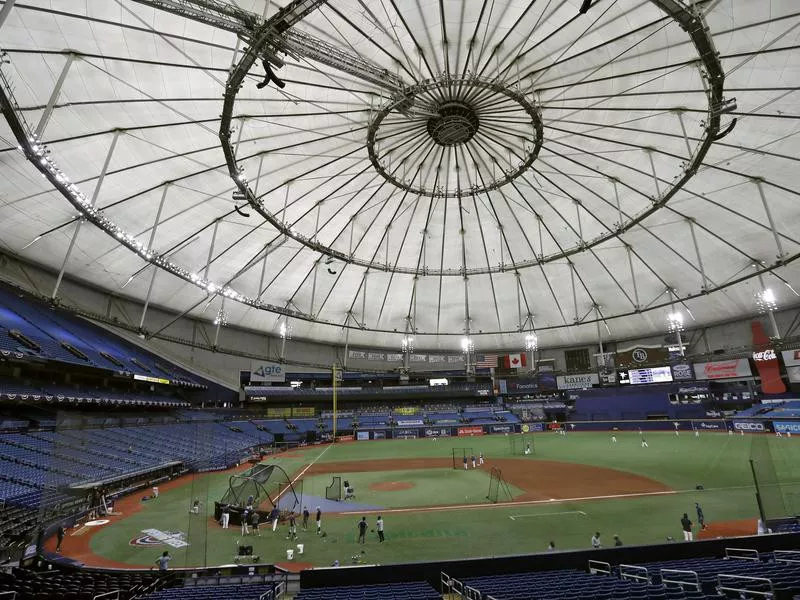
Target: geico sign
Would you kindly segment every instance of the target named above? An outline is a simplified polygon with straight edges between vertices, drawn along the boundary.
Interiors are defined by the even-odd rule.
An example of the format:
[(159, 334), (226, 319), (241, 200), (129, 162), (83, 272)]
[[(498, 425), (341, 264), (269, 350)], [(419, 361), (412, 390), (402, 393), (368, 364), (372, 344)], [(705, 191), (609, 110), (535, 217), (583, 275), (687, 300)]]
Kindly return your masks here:
[(761, 423), (751, 422), (738, 422), (734, 423), (735, 430), (752, 431), (766, 431), (765, 425)]

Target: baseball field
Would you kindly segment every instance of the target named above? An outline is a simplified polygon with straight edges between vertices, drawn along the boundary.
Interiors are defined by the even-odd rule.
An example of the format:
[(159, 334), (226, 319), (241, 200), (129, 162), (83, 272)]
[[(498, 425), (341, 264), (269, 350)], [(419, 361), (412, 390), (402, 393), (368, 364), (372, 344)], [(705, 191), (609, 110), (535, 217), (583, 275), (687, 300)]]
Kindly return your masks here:
[[(232, 472), (197, 474), (163, 484), (158, 499), (143, 501), (141, 492), (118, 501), (107, 524), (70, 530), (61, 553), (97, 566), (150, 567), (164, 550), (170, 550), (173, 567), (231, 564), (238, 544), (252, 545), (261, 562), (286, 563), (288, 549), (294, 549), (296, 567), (351, 563), (354, 555), (371, 564), (542, 552), (552, 540), (558, 549), (587, 548), (592, 534), (598, 530), (605, 545), (611, 545), (614, 533), (627, 545), (682, 540), (680, 518), (685, 511), (696, 522), (695, 502), (701, 503), (708, 528), (701, 536), (754, 533), (758, 511), (749, 460), (754, 442), (769, 447), (786, 506), (800, 513), (800, 439), (733, 435), (721, 433), (647, 433), (647, 449), (636, 432), (618, 432), (616, 444), (608, 433), (534, 434), (534, 453), (525, 456), (502, 435), (475, 437), (354, 442), (302, 448), (265, 460), (282, 466), (294, 481), (294, 490), (312, 514), (307, 532), (298, 524), (298, 540), (287, 540), (287, 524), (281, 521), (276, 532), (263, 522), (257, 535), (242, 536), (239, 526), (223, 529), (213, 518), (214, 504), (227, 490)], [(325, 501), (325, 490), (335, 475), (351, 482), (356, 498), (340, 502)], [(485, 456), (484, 466), (453, 469), (453, 450), (466, 447)], [(500, 469), (503, 480), (496, 504), (487, 500), (492, 466)], [(365, 545), (357, 543), (357, 521), (367, 516), (368, 528)], [(386, 542), (379, 543), (374, 528), (378, 514), (384, 517)], [(323, 505), (322, 535), (315, 534), (314, 514), (317, 505)], [(200, 503), (200, 514), (191, 514), (190, 507), (196, 498)], [(303, 554), (297, 554), (296, 543), (304, 544)]]

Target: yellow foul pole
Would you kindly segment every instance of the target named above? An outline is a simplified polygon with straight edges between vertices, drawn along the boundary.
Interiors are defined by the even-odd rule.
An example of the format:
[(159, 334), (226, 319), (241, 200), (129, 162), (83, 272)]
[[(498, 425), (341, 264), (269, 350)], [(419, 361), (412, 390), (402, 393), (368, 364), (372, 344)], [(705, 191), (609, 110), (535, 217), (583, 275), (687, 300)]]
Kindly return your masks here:
[(337, 426), (337, 369), (335, 364), (332, 365), (333, 383), (333, 441), (336, 442)]

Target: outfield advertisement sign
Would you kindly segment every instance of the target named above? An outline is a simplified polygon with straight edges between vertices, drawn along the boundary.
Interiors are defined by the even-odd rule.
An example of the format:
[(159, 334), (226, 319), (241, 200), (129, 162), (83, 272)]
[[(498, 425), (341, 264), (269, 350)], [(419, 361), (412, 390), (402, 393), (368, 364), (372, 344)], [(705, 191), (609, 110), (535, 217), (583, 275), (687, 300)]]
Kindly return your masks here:
[(694, 424), (695, 429), (706, 430), (721, 431), (726, 430), (726, 425), (724, 421), (695, 421)]
[(800, 434), (800, 421), (773, 421), (773, 426), (776, 432), (785, 433)]
[(492, 434), (501, 433), (513, 433), (515, 429), (511, 423), (507, 425), (492, 425), (488, 426), (489, 433), (494, 433)]
[(770, 431), (768, 423), (759, 421), (739, 421), (733, 420), (733, 426), (734, 430), (747, 433), (762, 433)]
[(252, 360), (251, 362), (250, 375), (250, 382), (285, 382), (285, 372), (281, 364), (267, 361)]
[(544, 423), (538, 422), (536, 423), (526, 423), (521, 426), (521, 433), (538, 432), (544, 432)]
[(393, 431), (393, 438), (418, 438), (418, 429), (402, 428), (398, 428)]
[(379, 439), (386, 439), (386, 432), (384, 431), (373, 431), (372, 434), (372, 439), (376, 440)]
[(426, 428), (423, 432), (425, 437), (450, 437), (450, 429), (446, 427), (442, 428)]
[(484, 434), (483, 426), (468, 426), (464, 427), (459, 427), (456, 434), (460, 437), (471, 436), (480, 436)]
[(694, 365), (695, 376), (699, 380), (707, 380), (743, 378), (752, 376), (748, 359), (744, 358), (730, 360), (696, 363)]
[(557, 388), (561, 390), (589, 388), (600, 383), (599, 376), (597, 373), (585, 373), (587, 374), (565, 375), (560, 375), (556, 377)]
[(369, 432), (370, 431), (358, 431), (356, 434), (356, 439), (359, 441), (363, 441), (368, 440), (370, 439)]
[(398, 420), (397, 422), (398, 426), (403, 427), (413, 427), (415, 426), (420, 427), (424, 426), (424, 422), (420, 419), (412, 420), (407, 420)]

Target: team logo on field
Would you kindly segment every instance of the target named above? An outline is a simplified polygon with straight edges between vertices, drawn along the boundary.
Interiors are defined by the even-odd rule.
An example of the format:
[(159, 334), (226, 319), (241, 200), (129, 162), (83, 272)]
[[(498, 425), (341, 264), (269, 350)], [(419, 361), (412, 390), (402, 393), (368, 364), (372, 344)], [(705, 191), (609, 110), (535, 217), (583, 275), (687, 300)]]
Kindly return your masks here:
[(147, 546), (168, 545), (174, 548), (178, 548), (185, 547), (189, 545), (186, 539), (187, 535), (183, 532), (177, 531), (163, 531), (156, 529), (147, 529), (142, 531), (142, 535), (133, 538), (129, 541), (129, 545), (134, 546)]

